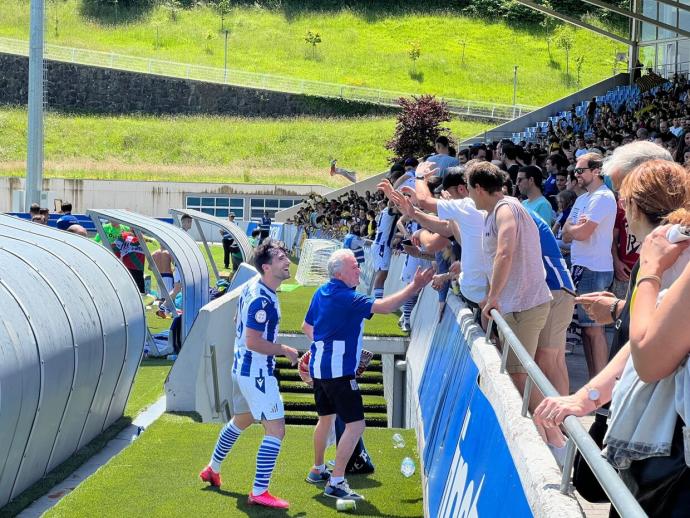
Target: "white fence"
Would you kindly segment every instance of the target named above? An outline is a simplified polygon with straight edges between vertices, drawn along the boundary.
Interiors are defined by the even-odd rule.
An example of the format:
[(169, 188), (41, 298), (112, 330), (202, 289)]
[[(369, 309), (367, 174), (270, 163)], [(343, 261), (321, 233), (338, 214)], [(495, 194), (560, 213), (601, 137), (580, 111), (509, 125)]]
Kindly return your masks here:
[[(409, 98), (416, 94), (294, 78), (268, 74), (253, 73), (234, 69), (227, 69), (124, 55), (120, 54), (45, 44), (44, 57), (50, 60), (172, 77), (231, 85), (250, 88), (363, 102), (387, 106), (397, 106), (397, 101), (402, 97)], [(469, 100), (439, 97), (439, 100), (446, 102), (452, 114), (498, 120), (511, 120), (533, 111), (536, 107), (524, 105), (510, 105)], [(29, 41), (0, 37), (0, 52), (29, 56)]]

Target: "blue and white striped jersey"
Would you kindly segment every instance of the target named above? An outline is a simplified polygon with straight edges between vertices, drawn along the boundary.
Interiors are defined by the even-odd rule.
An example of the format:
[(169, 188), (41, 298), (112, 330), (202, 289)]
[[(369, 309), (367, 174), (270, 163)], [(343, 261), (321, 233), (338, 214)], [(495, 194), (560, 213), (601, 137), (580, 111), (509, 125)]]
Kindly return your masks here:
[(360, 237), (350, 233), (345, 235), (343, 242), (343, 248), (352, 250), (359, 265), (365, 262), (364, 248), (363, 250), (364, 241)]
[(393, 237), (395, 233), (395, 223), (397, 219), (397, 214), (391, 209), (385, 208), (387, 209), (382, 210), (377, 217), (377, 223), (376, 234), (374, 242), (377, 248), (390, 248)]
[(269, 288), (257, 277), (246, 284), (238, 301), (236, 317), (235, 357), (233, 367), (233, 373), (238, 373), (242, 376), (249, 376), (253, 377), (273, 375), (275, 360), (273, 355), (266, 355), (251, 350), (246, 347), (246, 333), (248, 328), (261, 332), (263, 338), (270, 342), (275, 342), (277, 337), (280, 318), (280, 310), (279, 303), (276, 293)]
[(360, 361), (364, 320), (372, 317), (371, 310), (375, 299), (357, 292), (338, 279), (332, 279), (318, 288), (313, 297), (308, 311), (305, 317), (305, 322), (313, 327), (313, 342), (310, 349), (311, 353), (309, 368), (311, 377), (317, 379), (331, 379), (346, 376), (354, 376)]

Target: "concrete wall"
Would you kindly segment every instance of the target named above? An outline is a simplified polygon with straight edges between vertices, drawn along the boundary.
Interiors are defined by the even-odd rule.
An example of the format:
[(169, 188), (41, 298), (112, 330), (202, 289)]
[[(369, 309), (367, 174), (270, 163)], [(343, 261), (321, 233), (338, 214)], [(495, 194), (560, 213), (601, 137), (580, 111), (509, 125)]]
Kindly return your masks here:
[[(72, 201), (74, 213), (85, 213), (88, 208), (125, 208), (143, 215), (155, 217), (168, 217), (168, 209), (185, 207), (185, 196), (190, 194), (223, 195), (235, 195), (241, 197), (296, 197), (305, 196), (312, 192), (324, 195), (331, 191), (329, 187), (314, 185), (280, 185), (203, 183), (181, 182), (155, 182), (92, 180), (75, 180), (55, 178), (43, 179), (43, 191), (51, 194), (52, 198)], [(12, 203), (24, 186), (24, 179), (15, 177), (0, 177), (0, 212), (7, 212), (15, 210)]]
[(559, 112), (571, 109), (573, 104), (578, 104), (584, 100), (589, 100), (621, 85), (628, 84), (630, 76), (626, 73), (621, 73), (567, 96), (528, 114), (496, 127), (461, 143), (463, 147), (476, 142), (482, 142), (510, 138), (513, 132), (523, 132), (525, 128), (535, 126), (537, 122), (547, 121), (549, 117), (554, 116)]
[[(54, 61), (46, 61), (47, 78), (46, 99), (48, 107), (73, 112), (108, 113), (189, 114), (211, 114), (238, 115), (251, 117), (308, 115), (331, 116), (351, 116), (395, 113), (397, 109), (367, 103), (246, 88), (132, 72)], [(0, 104), (26, 105), (28, 90), (28, 57), (0, 53)]]

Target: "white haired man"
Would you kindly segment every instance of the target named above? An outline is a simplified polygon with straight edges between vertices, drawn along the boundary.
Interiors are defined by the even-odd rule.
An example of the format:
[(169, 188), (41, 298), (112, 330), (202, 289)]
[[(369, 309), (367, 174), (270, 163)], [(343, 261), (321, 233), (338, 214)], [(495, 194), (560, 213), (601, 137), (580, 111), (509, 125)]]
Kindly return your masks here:
[[(305, 334), (312, 342), (309, 370), (314, 383), (314, 397), (319, 418), (314, 433), (315, 462), (306, 480), (311, 483), (327, 482), (324, 493), (328, 497), (347, 499), (362, 499), (360, 495), (350, 489), (344, 477), (346, 465), (365, 428), (364, 413), (361, 394), (355, 378), (355, 373), (361, 356), (364, 319), (370, 319), (374, 313), (391, 313), (430, 282), (434, 272), (431, 268), (424, 270), (418, 269), (411, 283), (397, 293), (378, 299), (356, 292), (355, 288), (359, 283), (360, 269), (352, 250), (342, 249), (334, 252), (328, 260), (329, 281), (318, 288), (313, 297), (302, 327)], [(324, 462), (324, 454), (327, 442), (336, 414), (345, 422), (345, 429), (337, 446), (335, 467), (332, 474), (327, 471)]]

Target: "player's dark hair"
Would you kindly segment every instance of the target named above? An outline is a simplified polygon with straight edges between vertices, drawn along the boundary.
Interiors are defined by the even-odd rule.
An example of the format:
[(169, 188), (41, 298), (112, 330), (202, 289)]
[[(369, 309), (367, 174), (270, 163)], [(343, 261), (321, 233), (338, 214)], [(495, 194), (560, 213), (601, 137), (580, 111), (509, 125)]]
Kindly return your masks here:
[(286, 250), (283, 242), (270, 239), (266, 239), (254, 250), (254, 265), (260, 275), (263, 275), (263, 265), (269, 264), (270, 265), (275, 255), (281, 251), (287, 255), (287, 250)]

